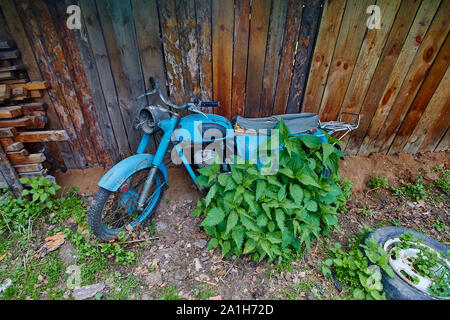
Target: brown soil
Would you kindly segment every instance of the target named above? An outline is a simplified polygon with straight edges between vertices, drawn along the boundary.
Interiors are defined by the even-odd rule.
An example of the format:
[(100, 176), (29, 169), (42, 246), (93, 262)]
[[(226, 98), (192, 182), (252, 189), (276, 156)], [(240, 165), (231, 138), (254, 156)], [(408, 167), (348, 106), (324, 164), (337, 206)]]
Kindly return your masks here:
[(427, 153), (414, 155), (402, 153), (392, 156), (381, 154), (373, 154), (367, 157), (357, 156), (346, 156), (340, 163), (340, 173), (347, 178), (353, 183), (353, 192), (360, 193), (365, 189), (369, 180), (375, 176), (387, 177), (390, 186), (397, 186), (415, 180), (417, 176), (423, 176), (425, 180), (434, 180), (438, 176), (431, 169), (436, 166), (440, 166), (445, 168), (449, 168), (450, 152), (445, 152), (431, 153)]

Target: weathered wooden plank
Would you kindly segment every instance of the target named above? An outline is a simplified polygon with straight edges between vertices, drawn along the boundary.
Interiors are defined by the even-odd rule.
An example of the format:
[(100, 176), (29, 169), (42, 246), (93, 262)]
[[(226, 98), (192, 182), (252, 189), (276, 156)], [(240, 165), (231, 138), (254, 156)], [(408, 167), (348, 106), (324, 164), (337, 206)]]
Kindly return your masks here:
[[(394, 139), (393, 143), (391, 145), (388, 153), (391, 154), (399, 152), (403, 149), (410, 135), (413, 131), (420, 119), (443, 77), (450, 63), (450, 40), (448, 36), (445, 42), (439, 51), (439, 52), (419, 91), (416, 96), (414, 101)], [(431, 151), (435, 149), (433, 148), (428, 150)], [(434, 146), (439, 142), (437, 140)]]
[(7, 152), (7, 157), (11, 160), (19, 159), (30, 156), (29, 155), (29, 152), (25, 149), (23, 149), (19, 151), (15, 151)]
[(449, 67), (427, 106), (423, 114), (409, 138), (402, 151), (408, 153), (416, 153), (420, 149), (430, 151), (434, 150), (441, 137), (446, 131), (450, 122), (450, 114), (449, 110), (450, 100), (450, 90), (448, 90), (450, 86), (450, 69)]
[(16, 47), (16, 46), (14, 41), (9, 39), (1, 39), (0, 42), (0, 48), (1, 50), (10, 49), (15, 49)]
[(8, 85), (4, 84), (0, 84), (0, 100), (6, 100), (10, 98), (11, 96), (11, 87)]
[(337, 120), (344, 96), (352, 75), (361, 45), (367, 28), (365, 23), (360, 23), (367, 19), (366, 9), (370, 5), (374, 4), (375, 0), (366, 0), (362, 1), (356, 0), (348, 0), (347, 3), (332, 60), (326, 86), (323, 95), (319, 112), (322, 121), (328, 121)]
[(231, 113), (233, 117), (237, 115), (244, 116), (245, 100), (245, 92), (247, 73), (248, 44), (249, 42), (250, 22), (249, 18), (250, 12), (250, 0), (234, 0), (234, 47), (240, 49), (233, 50), (233, 59), (232, 82), (231, 93), (232, 97), (231, 100), (232, 102)]
[(42, 75), (50, 84), (48, 91), (57, 115), (62, 125), (69, 135), (72, 152), (71, 156), (76, 159), (76, 167), (80, 168), (95, 163), (92, 154), (93, 149), (91, 143), (88, 139), (78, 139), (78, 132), (83, 132), (87, 129), (83, 127), (82, 116), (77, 103), (73, 89), (73, 84), (70, 77), (67, 73), (67, 67), (60, 43), (57, 37), (55, 29), (48, 11), (42, 2), (32, 2), (27, 0), (21, 1), (18, 5), (19, 14), (23, 19), (24, 26), (34, 48), (34, 53), (39, 64)]
[(47, 172), (46, 169), (44, 169), (39, 171), (27, 172), (19, 173), (19, 177), (22, 178), (27, 177), (25, 178), (38, 177), (43, 177), (46, 173)]
[(374, 142), (377, 138), (379, 134), (384, 129), (384, 123), (390, 112), (405, 79), (408, 73), (409, 68), (412, 64), (417, 51), (427, 31), (439, 5), (437, 0), (432, 2), (422, 2), (411, 27), (408, 35), (394, 66), (393, 66), (387, 83), (377, 103), (376, 111), (371, 120), (370, 126), (360, 147), (358, 154), (365, 155), (378, 150), (379, 148)]
[(18, 88), (25, 88), (28, 90), (43, 90), (48, 89), (50, 85), (49, 85), (48, 81), (30, 81), (32, 82), (28, 82), (21, 84), (12, 84), (9, 86), (13, 89)]
[(116, 145), (113, 140), (113, 146), (110, 145), (110, 139), (105, 141), (100, 123), (107, 121), (105, 128), (111, 127), (108, 116), (105, 119), (105, 114), (100, 114), (100, 122), (97, 112), (87, 74), (87, 72), (91, 72), (92, 68), (89, 68), (89, 62), (93, 59), (90, 53), (89, 46), (86, 35), (81, 36), (81, 32), (74, 32), (66, 27), (66, 22), (67, 16), (66, 11), (67, 7), (72, 4), (78, 4), (78, 2), (73, 0), (67, 0), (64, 2), (59, 2), (48, 7), (50, 11), (57, 31), (60, 37), (64, 54), (66, 58), (69, 71), (74, 83), (78, 84), (74, 87), (76, 94), (77, 100), (83, 116), (85, 125), (88, 130), (85, 132), (91, 140), (99, 165), (106, 166), (112, 166), (113, 164), (109, 150), (115, 153)]
[(449, 126), (446, 133), (439, 143), (434, 151), (437, 152), (450, 150), (450, 128)]
[(15, 128), (13, 127), (3, 127), (5, 128), (0, 128), (0, 138), (5, 138), (14, 137), (15, 134), (17, 134), (17, 132)]
[[(150, 89), (149, 79), (151, 75), (160, 86), (162, 92), (165, 97), (167, 97), (166, 85), (167, 80), (165, 75), (164, 64), (164, 52), (162, 46), (162, 40), (160, 36), (159, 20), (156, 0), (132, 0), (133, 13), (134, 17), (140, 57), (143, 71), (146, 88)], [(150, 104), (155, 103), (158, 98), (154, 96), (149, 96), (148, 101)]]
[[(102, 117), (109, 117), (112, 128), (118, 148), (120, 158), (124, 158), (132, 154), (128, 141), (127, 132), (123, 121), (116, 89), (112, 73), (107, 50), (101, 27), (95, 2), (87, 0), (80, 0), (80, 5), (84, 22), (81, 33), (86, 28), (87, 36), (89, 40), (98, 76), (95, 76), (95, 70), (92, 70), (90, 81), (92, 81), (91, 88), (96, 101), (97, 110), (104, 110), (103, 103), (105, 104), (107, 109), (107, 113), (103, 112), (105, 115)], [(104, 130), (105, 134), (108, 138), (108, 131)], [(98, 91), (92, 88), (98, 88)], [(102, 95), (105, 101), (103, 102)]]
[(132, 152), (136, 152), (141, 136), (141, 131), (134, 130), (133, 125), (137, 110), (146, 105), (146, 99), (137, 99), (138, 96), (145, 92), (145, 86), (139, 57), (139, 53), (131, 4), (127, 1), (113, 0), (107, 1), (97, 1), (97, 5), (103, 28), (103, 30), (111, 30), (111, 32), (103, 32), (108, 49), (110, 61), (115, 82), (118, 93), (122, 116), (128, 135), (128, 139)]
[(279, 68), (274, 102), (272, 114), (284, 114), (286, 110), (289, 96), (289, 90), (291, 82), (294, 58), (295, 54), (296, 42), (298, 38), (299, 29), (301, 24), (302, 9), (303, 1), (301, 0), (289, 0), (288, 9), (284, 28), (283, 43)]
[(19, 127), (27, 127), (32, 125), (33, 124), (33, 120), (32, 118), (28, 116), (23, 116), (25, 117), (21, 117), (14, 119), (4, 119), (0, 120), (0, 128)]
[[(132, 7), (136, 31), (137, 40), (139, 49), (139, 55), (141, 62), (142, 70), (146, 88), (150, 91), (149, 77), (153, 77), (160, 87), (164, 97), (167, 97), (167, 89), (166, 85), (167, 81), (164, 66), (164, 53), (162, 45), (162, 40), (160, 36), (159, 19), (156, 0), (132, 0)], [(159, 97), (154, 95), (146, 97), (148, 105), (154, 104), (159, 102)], [(157, 147), (152, 139), (149, 149), (153, 154)]]
[(200, 89), (200, 83), (198, 61), (198, 46), (196, 32), (196, 17), (194, 0), (175, 0), (176, 6), (177, 23), (179, 32), (179, 37), (182, 50), (183, 72), (183, 76), (185, 92), (185, 100), (187, 101), (192, 99), (192, 97), (199, 97)]
[(22, 108), (19, 106), (11, 106), (7, 107), (1, 107), (0, 110), (0, 119), (13, 118), (22, 115)]
[(450, 5), (450, 1), (444, 0), (438, 10), (423, 40), (411, 65), (394, 102), (389, 114), (386, 119), (383, 125), (383, 130), (380, 131), (377, 137), (371, 144), (370, 150), (375, 150), (383, 153), (387, 152), (400, 126), (428, 72), (434, 60), (450, 29), (449, 19)]
[(23, 64), (19, 64), (15, 65), (2, 67), (0, 67), (0, 72), (15, 71), (19, 70), (23, 70), (25, 69), (25, 65)]
[(182, 59), (182, 50), (179, 37), (179, 33), (177, 25), (175, 0), (166, 0), (168, 1), (159, 0), (158, 5), (164, 50), (167, 75), (167, 78), (169, 86), (170, 98), (173, 103), (182, 104), (185, 100), (185, 92), (183, 76)]
[(253, 0), (251, 7), (250, 36), (249, 41), (248, 66), (247, 73), (252, 76), (247, 76), (246, 87), (246, 100), (244, 114), (249, 117), (258, 117), (261, 104), (261, 100), (263, 81), (264, 65), (269, 23), (271, 4), (271, 0)]
[(19, 142), (16, 142), (4, 148), (4, 151), (9, 152), (15, 151), (19, 151), (23, 149), (24, 147), (23, 143)]
[(259, 116), (263, 117), (271, 115), (273, 107), (277, 80), (281, 55), (281, 51), (282, 47), (284, 26), (287, 14), (288, 0), (283, 0), (279, 1), (273, 1), (272, 6), (267, 42), (266, 54), (264, 66), (263, 81), (263, 87), (259, 112)]
[[(377, 5), (380, 9), (380, 13), (382, 17), (380, 29), (368, 29), (365, 35), (347, 90), (341, 108), (341, 112), (359, 113), (361, 109), (375, 71), (392, 26), (401, 2), (400, 0), (378, 0)], [(341, 145), (341, 148), (345, 150), (348, 139), (348, 135)], [(345, 115), (342, 118), (343, 121), (353, 121)]]
[(65, 141), (69, 139), (68, 133), (64, 130), (54, 130), (52, 131), (29, 131), (19, 132), (14, 135), (14, 141), (19, 142), (23, 142), (27, 143), (34, 142), (40, 142), (61, 141)]
[(213, 0), (212, 5), (212, 19), (213, 23), (212, 32), (213, 82), (214, 101), (220, 101), (220, 107), (215, 109), (215, 112), (220, 115), (230, 118), (231, 114), (231, 96), (232, 74), (233, 36), (233, 1), (227, 1)]
[(297, 44), (297, 52), (295, 56), (295, 61), (291, 83), (288, 104), (286, 113), (297, 113), (301, 111), (302, 107), (302, 102), (304, 98), (306, 83), (311, 61), (313, 51), (323, 7), (324, 0), (306, 0), (302, 15), (302, 19)]
[[(207, 101), (211, 101), (213, 97), (212, 68), (212, 60), (211, 53), (212, 55), (211, 32), (211, 0), (195, 0), (197, 34), (198, 48), (198, 59), (201, 93), (200, 100)], [(215, 110), (213, 108), (206, 109), (211, 113)]]
[(9, 188), (16, 197), (20, 197), (22, 192), (23, 187), (19, 181), (19, 177), (18, 177), (17, 173), (11, 165), (10, 161), (8, 160), (7, 156), (2, 147), (0, 147), (0, 172), (3, 177), (8, 185), (10, 187)]
[(14, 143), (16, 142), (11, 138), (0, 138), (0, 143), (4, 148), (9, 146), (13, 144)]
[(371, 120), (375, 113), (379, 102), (390, 75), (400, 53), (404, 42), (408, 34), (415, 17), (417, 11), (421, 2), (420, 0), (404, 0), (401, 5), (398, 13), (390, 32), (377, 67), (363, 103), (360, 110), (360, 125), (358, 129), (352, 132), (346, 145), (343, 149), (346, 153), (353, 154), (357, 153), (370, 124)]
[(0, 60), (9, 60), (16, 59), (20, 57), (20, 51), (17, 49), (13, 50), (10, 50), (0, 51)]
[(14, 166), (14, 169), (19, 173), (31, 172), (35, 171), (39, 171), (43, 169), (43, 167), (41, 163), (37, 163), (33, 164), (29, 164), (19, 165)]
[(30, 154), (27, 156), (11, 156), (11, 153), (7, 155), (13, 165), (18, 165), (36, 163), (41, 163), (45, 161), (46, 159), (44, 153), (40, 153)]

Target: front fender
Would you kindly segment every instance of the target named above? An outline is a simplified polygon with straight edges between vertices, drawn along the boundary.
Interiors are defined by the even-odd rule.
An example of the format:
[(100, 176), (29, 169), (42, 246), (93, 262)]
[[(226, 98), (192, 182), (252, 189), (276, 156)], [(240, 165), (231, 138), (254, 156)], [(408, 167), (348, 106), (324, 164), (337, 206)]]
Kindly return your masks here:
[[(134, 173), (140, 170), (151, 167), (153, 160), (154, 156), (150, 154), (138, 154), (127, 158), (123, 160), (118, 163), (107, 172), (98, 183), (98, 187), (99, 186), (110, 191), (117, 191), (124, 181)], [(159, 167), (163, 174), (167, 185), (168, 178), (168, 174), (165, 166), (162, 162)]]

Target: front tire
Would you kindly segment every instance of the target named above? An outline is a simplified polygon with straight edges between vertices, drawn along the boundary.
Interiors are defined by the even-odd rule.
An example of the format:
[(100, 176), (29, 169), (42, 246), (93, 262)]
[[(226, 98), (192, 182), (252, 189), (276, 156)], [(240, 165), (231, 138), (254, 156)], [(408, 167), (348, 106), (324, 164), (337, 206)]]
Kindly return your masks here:
[[(149, 193), (149, 196), (146, 201), (150, 201), (141, 214), (135, 216), (137, 218), (132, 218), (135, 212), (129, 213), (124, 212), (129, 216), (131, 221), (127, 223), (123, 220), (123, 225), (118, 225), (114, 228), (111, 228), (105, 225), (104, 216), (109, 214), (105, 209), (105, 205), (115, 197), (121, 194), (119, 190), (123, 190), (122, 188), (125, 183), (119, 187), (118, 191), (113, 192), (100, 187), (94, 197), (88, 213), (88, 224), (93, 234), (100, 239), (104, 241), (109, 241), (117, 238), (120, 232), (123, 231), (128, 224), (133, 225), (138, 222), (144, 225), (153, 214), (162, 198), (165, 190), (165, 180), (162, 173), (159, 169), (155, 176), (155, 188), (153, 192)], [(155, 198), (149, 199), (154, 195)], [(134, 187), (139, 192), (138, 188)], [(115, 211), (114, 214), (118, 214)], [(126, 203), (128, 206), (129, 202)], [(141, 182), (138, 186), (142, 184)]]

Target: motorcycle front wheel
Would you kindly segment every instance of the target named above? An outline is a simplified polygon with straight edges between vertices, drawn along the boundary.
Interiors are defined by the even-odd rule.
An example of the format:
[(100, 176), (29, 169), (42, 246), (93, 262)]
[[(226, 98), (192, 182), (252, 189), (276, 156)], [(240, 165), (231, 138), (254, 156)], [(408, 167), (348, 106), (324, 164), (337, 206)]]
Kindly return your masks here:
[(117, 191), (113, 192), (100, 187), (95, 196), (89, 209), (88, 216), (88, 224), (93, 234), (100, 239), (104, 241), (109, 241), (117, 238), (120, 232), (124, 230), (127, 225), (131, 225), (133, 227), (138, 223), (144, 224), (152, 215), (158, 206), (165, 190), (166, 183), (162, 172), (158, 169), (155, 175), (152, 187), (145, 201), (144, 209), (140, 211), (137, 208), (137, 203), (149, 170), (148, 168), (139, 171), (130, 176), (127, 180), (124, 181)]

